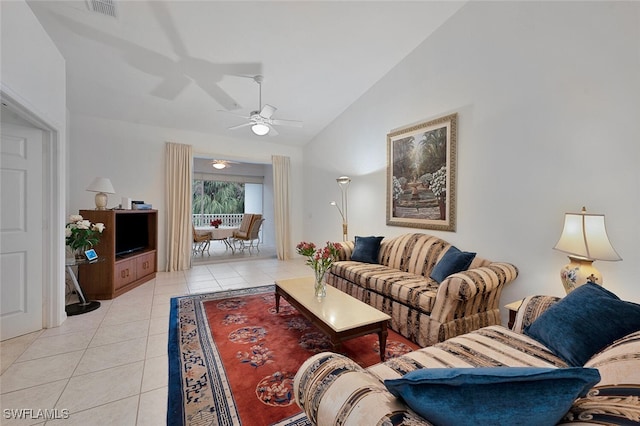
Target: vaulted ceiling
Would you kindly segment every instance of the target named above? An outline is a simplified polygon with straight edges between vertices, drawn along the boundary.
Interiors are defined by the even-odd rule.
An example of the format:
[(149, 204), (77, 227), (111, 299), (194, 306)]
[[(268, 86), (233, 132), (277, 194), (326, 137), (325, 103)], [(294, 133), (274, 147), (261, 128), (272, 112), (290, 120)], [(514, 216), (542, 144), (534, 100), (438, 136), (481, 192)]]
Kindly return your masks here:
[[(114, 0), (28, 1), (29, 5), (66, 60), (68, 108), (71, 113), (209, 133), (242, 139), (257, 138), (247, 126), (233, 131), (227, 128), (244, 123), (244, 118), (220, 110), (246, 115), (259, 108), (259, 87), (252, 77), (263, 74), (262, 102), (278, 107), (272, 118), (303, 121), (302, 128), (277, 126), (278, 135), (263, 136), (273, 143), (304, 145), (337, 117), (462, 6), (464, 2), (442, 1), (374, 1), (370, 2), (322, 1), (120, 1)], [(93, 1), (113, 3), (116, 17), (90, 11), (88, 6)]]

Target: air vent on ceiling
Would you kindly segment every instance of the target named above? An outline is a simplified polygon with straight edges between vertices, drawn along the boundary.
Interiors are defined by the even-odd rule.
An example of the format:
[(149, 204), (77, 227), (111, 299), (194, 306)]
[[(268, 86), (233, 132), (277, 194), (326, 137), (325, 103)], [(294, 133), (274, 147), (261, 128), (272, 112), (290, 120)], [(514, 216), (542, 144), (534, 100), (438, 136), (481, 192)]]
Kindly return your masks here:
[(89, 10), (93, 12), (112, 17), (117, 18), (116, 4), (115, 0), (86, 0)]

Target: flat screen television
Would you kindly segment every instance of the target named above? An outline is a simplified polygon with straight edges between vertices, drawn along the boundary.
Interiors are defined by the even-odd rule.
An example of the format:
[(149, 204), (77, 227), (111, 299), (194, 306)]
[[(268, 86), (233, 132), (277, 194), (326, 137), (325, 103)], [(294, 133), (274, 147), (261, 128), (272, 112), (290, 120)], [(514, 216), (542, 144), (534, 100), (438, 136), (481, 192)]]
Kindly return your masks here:
[(115, 218), (116, 219), (115, 252), (116, 256), (121, 256), (137, 252), (143, 250), (149, 246), (149, 228), (148, 224), (149, 216), (145, 214), (117, 214)]

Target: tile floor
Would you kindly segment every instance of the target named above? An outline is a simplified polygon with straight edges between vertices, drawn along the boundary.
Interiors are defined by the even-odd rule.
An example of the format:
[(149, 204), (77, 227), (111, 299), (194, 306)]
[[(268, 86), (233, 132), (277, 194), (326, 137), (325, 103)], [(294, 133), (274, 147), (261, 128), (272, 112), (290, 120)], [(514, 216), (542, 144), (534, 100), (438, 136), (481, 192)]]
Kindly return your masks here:
[[(211, 264), (199, 264), (187, 271), (157, 274), (156, 278), (113, 300), (102, 301), (100, 308), (93, 312), (68, 318), (60, 327), (48, 329), (0, 342), (1, 365), (0, 386), (0, 425), (118, 425), (165, 425), (168, 366), (167, 352), (169, 301), (173, 296), (272, 284), (276, 279), (310, 275), (301, 256), (291, 261), (282, 262), (273, 258), (235, 261)], [(33, 409), (30, 420), (9, 418), (8, 409)], [(38, 409), (63, 417), (68, 413), (68, 418), (45, 421)]]

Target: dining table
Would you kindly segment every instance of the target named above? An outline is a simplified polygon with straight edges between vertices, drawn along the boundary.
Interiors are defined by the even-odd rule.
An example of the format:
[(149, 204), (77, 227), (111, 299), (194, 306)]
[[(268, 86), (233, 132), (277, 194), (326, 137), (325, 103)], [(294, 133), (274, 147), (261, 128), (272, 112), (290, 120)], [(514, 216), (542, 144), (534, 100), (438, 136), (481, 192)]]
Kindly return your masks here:
[(205, 234), (210, 234), (210, 239), (213, 241), (221, 241), (225, 244), (226, 248), (230, 248), (234, 254), (235, 250), (233, 245), (230, 240), (233, 236), (233, 233), (239, 229), (238, 227), (230, 227), (220, 226), (216, 227), (208, 225), (206, 226), (199, 226), (195, 227), (196, 233), (200, 235)]

